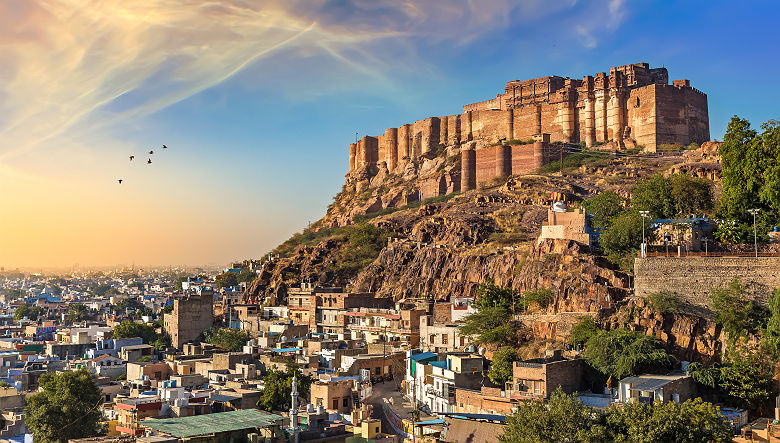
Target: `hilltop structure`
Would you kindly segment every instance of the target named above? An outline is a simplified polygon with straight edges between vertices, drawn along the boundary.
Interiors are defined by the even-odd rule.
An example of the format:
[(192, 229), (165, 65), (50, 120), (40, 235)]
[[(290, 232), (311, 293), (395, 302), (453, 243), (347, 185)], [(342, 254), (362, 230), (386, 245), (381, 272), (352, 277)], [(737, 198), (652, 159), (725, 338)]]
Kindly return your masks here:
[(588, 146), (607, 144), (614, 149), (641, 146), (651, 151), (663, 144), (700, 144), (709, 140), (708, 106), (706, 94), (690, 86), (690, 80), (674, 80), (670, 86), (666, 68), (650, 68), (646, 62), (610, 68), (609, 74), (601, 73), (579, 79), (551, 76), (522, 81), (514, 80), (506, 83), (504, 92), (492, 99), (463, 106), (462, 114), (429, 118), (386, 130), (380, 136), (366, 136), (349, 146), (349, 172), (375, 171), (401, 172), (407, 163), (463, 152), (459, 178), (450, 174), (439, 182), (425, 185), (436, 189), (421, 190), (423, 194), (438, 195), (456, 191), (474, 189), (478, 183), (498, 176), (527, 173), (552, 160), (558, 159), (566, 153), (561, 143), (583, 143)]

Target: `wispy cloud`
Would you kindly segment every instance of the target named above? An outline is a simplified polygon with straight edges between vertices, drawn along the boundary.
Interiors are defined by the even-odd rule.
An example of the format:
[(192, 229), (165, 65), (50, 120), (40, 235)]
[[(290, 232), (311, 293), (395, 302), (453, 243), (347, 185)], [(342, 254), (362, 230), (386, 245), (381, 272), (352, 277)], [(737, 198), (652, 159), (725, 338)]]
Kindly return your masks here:
[[(553, 12), (572, 7), (575, 1), (550, 4), (537, 0), (514, 2), (507, 0), (449, 0), (438, 2), (383, 0), (277, 0), (258, 2), (239, 0), (106, 0), (86, 2), (79, 0), (5, 0), (0, 3), (0, 141), (0, 162), (7, 161), (41, 145), (55, 145), (56, 138), (68, 133), (83, 134), (100, 127), (149, 115), (220, 83), (250, 65), (284, 54), (288, 60), (298, 57), (324, 56), (337, 65), (390, 85), (392, 69), (413, 65), (423, 68), (425, 57), (416, 57), (410, 39), (419, 38), (463, 44), (478, 36), (512, 24), (532, 22)], [(612, 23), (622, 20), (622, 0), (611, 0), (608, 8)], [(587, 48), (598, 44), (590, 26), (578, 26)], [(393, 54), (404, 53), (405, 61), (382, 56), (379, 44), (390, 46)]]

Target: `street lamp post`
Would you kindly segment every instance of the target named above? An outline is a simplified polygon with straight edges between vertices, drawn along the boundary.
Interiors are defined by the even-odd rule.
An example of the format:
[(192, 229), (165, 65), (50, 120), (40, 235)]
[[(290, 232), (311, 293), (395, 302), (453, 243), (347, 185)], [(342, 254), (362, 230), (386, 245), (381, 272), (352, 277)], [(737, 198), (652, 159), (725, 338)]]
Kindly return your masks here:
[(642, 218), (642, 237), (641, 252), (641, 256), (642, 258), (646, 257), (646, 253), (645, 230), (645, 219), (649, 217), (649, 211), (643, 210), (638, 212)]
[(760, 209), (756, 208), (752, 209), (749, 209), (748, 212), (753, 215), (754, 237), (754, 241), (755, 255), (756, 259), (758, 257), (757, 252), (757, 237), (756, 220), (756, 216), (760, 211)]
[(705, 245), (705, 256), (708, 256), (708, 250), (707, 246), (708, 238), (706, 237), (702, 237), (701, 240)]

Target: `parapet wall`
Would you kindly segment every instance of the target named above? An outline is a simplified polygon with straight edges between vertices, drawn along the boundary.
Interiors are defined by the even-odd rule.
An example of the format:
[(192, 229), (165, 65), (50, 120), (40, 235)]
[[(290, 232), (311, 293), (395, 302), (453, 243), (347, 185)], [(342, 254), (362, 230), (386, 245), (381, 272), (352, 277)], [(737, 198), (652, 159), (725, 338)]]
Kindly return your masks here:
[(669, 292), (694, 305), (701, 306), (709, 306), (711, 289), (726, 286), (734, 277), (738, 277), (752, 300), (767, 306), (768, 299), (774, 289), (780, 287), (780, 257), (648, 257), (635, 260), (635, 295), (644, 296), (658, 292)]

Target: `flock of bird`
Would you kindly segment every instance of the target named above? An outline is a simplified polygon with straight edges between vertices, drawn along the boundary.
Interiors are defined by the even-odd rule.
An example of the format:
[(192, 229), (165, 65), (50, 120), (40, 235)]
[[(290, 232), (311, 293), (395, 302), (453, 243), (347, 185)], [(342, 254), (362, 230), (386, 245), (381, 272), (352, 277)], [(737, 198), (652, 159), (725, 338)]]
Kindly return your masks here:
[[(130, 155), (129, 158), (129, 162), (133, 162), (135, 158), (135, 155)], [(152, 164), (151, 156), (150, 158), (149, 156), (146, 163), (148, 164)], [(154, 154), (154, 150), (150, 150), (148, 153), (149, 155), (150, 156)], [(121, 178), (117, 180), (119, 184), (122, 184), (123, 180)], [(163, 150), (168, 148), (164, 143), (162, 146)]]

